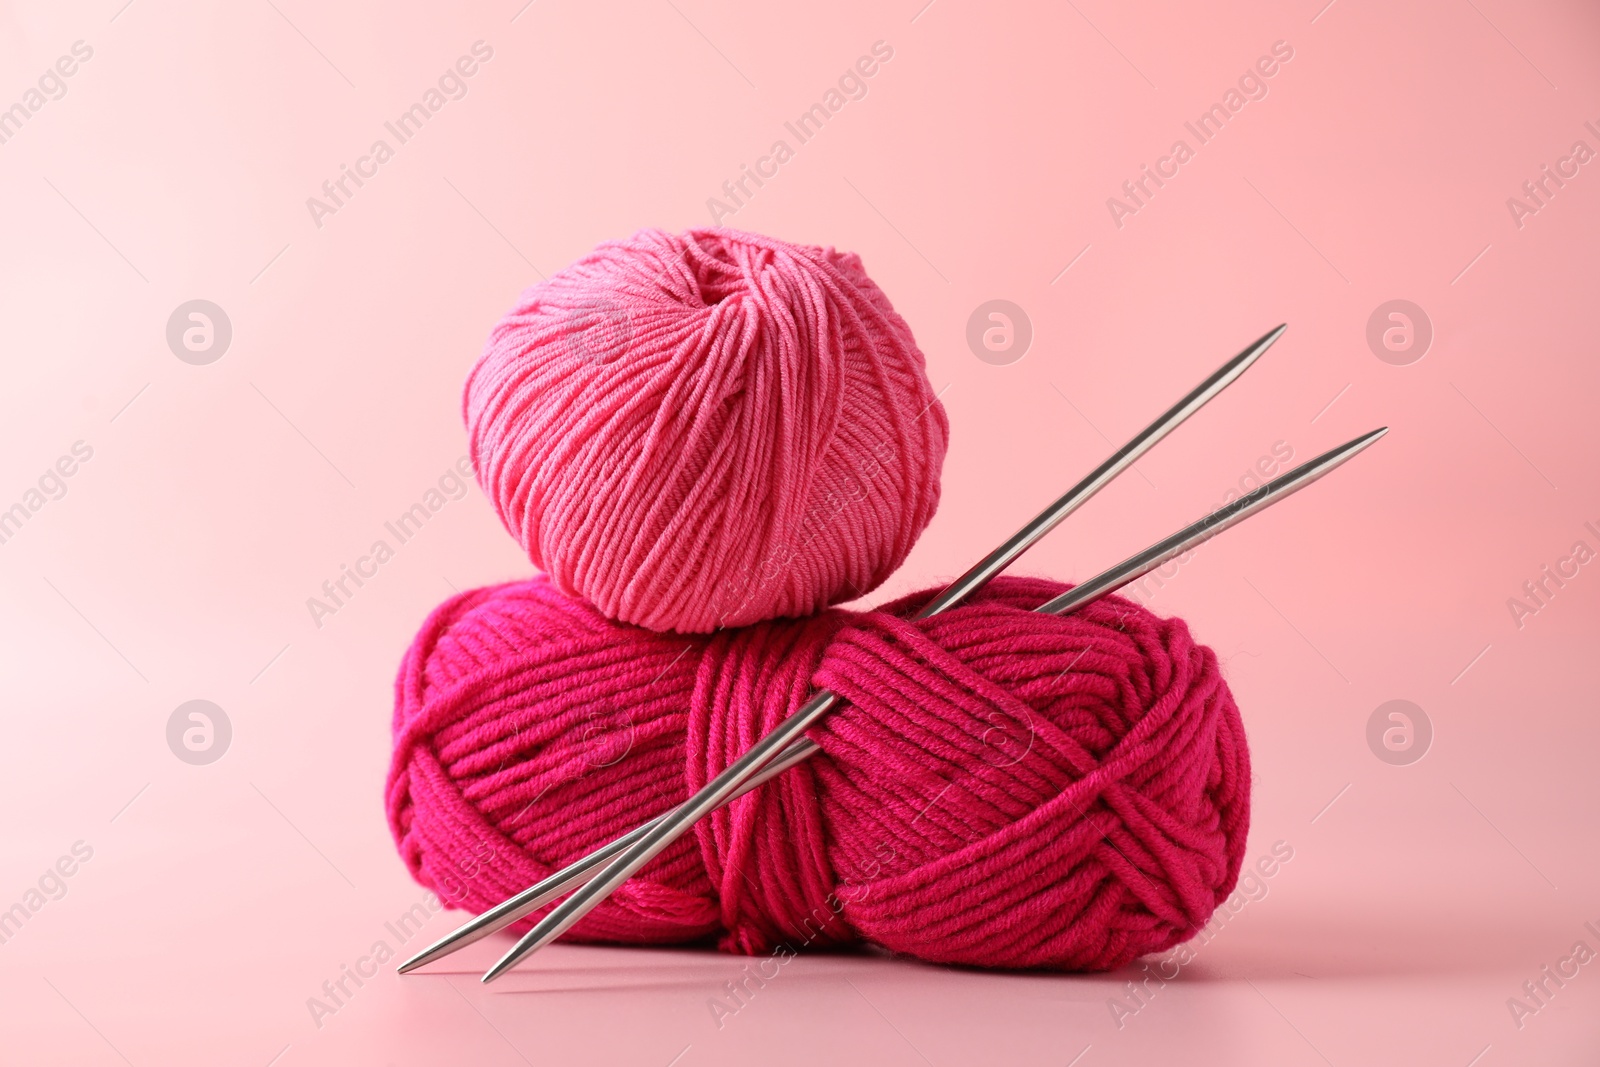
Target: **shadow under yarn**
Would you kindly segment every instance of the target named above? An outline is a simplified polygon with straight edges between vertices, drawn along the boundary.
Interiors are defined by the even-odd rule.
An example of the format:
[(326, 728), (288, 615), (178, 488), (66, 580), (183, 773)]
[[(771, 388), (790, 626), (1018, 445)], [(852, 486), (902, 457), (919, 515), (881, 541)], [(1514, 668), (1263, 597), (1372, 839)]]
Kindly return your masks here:
[(864, 613), (840, 610), (704, 635), (658, 633), (611, 620), (541, 577), (463, 593), (434, 610), (407, 653), (398, 676), (387, 806), (391, 828), (411, 874), (454, 906), (479, 912), (689, 796), (822, 686), (847, 700), (809, 734), (824, 751), (699, 824), (573, 928), (568, 940), (645, 944), (686, 943), (714, 935), (726, 951), (777, 954), (861, 940), (928, 961), (1008, 968), (1110, 969), (1193, 936), (1236, 885), (1248, 830), (1250, 765), (1242, 723), (1212, 650), (1194, 642), (1183, 620), (1159, 618), (1127, 600), (1109, 596), (1063, 618), (1031, 610), (1069, 587), (1049, 580), (1001, 577), (965, 604), (930, 620), (907, 618), (933, 590)]

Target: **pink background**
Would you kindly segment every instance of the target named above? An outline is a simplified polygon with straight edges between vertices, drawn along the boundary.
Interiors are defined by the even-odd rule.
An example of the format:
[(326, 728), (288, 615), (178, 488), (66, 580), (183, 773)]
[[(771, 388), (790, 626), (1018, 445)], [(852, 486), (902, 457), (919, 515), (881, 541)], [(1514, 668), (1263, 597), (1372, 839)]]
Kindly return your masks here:
[[(0, 950), (0, 1058), (13, 1063), (148, 1064), (884, 1063), (1205, 1064), (1579, 1064), (1600, 1058), (1600, 965), (1587, 965), (1519, 1028), (1506, 1002), (1600, 923), (1594, 667), (1600, 568), (1588, 566), (1519, 629), (1506, 602), (1600, 523), (1593, 310), (1600, 176), (1592, 162), (1519, 228), (1505, 202), (1600, 124), (1599, 12), (1575, 0), (1170, 4), (807, 4), (484, 2), (467, 4), (101, 1), (11, 4), (0, 16), (0, 107), (15, 102), (80, 39), (94, 54), (0, 149), (3, 238), (0, 506), (11, 506), (80, 439), (94, 454), (0, 551), (5, 742), (0, 748), (0, 908), (12, 905), (79, 840), (94, 853)], [(954, 426), (941, 513), (882, 598), (955, 575), (1243, 343), (1284, 319), (1291, 332), (1245, 379), (1025, 558), (1019, 570), (1079, 579), (1204, 512), (1280, 441), (1301, 459), (1381, 423), (1391, 436), (1326, 482), (1203, 549), (1149, 602), (1186, 618), (1227, 662), (1259, 770), (1250, 856), (1287, 841), (1295, 854), (1184, 971), (1119, 1026), (1107, 1001), (1141, 975), (987, 975), (856, 955), (803, 957), (719, 1028), (707, 1005), (747, 961), (703, 952), (554, 947), (495, 988), (474, 982), (504, 938), (404, 981), (385, 969), (318, 1026), (306, 1004), (422, 896), (395, 856), (380, 809), (394, 665), (422, 616), (450, 591), (528, 572), (477, 490), (448, 505), (321, 629), (304, 604), (464, 453), (458, 388), (489, 327), (522, 287), (612, 235), (709, 223), (706, 202), (881, 39), (894, 58), (727, 224), (857, 251), (916, 331)], [(1105, 203), (1280, 40), (1294, 49), (1267, 87), (1119, 229)], [(494, 57), (334, 215), (312, 223), (311, 197), (479, 39)], [(968, 315), (994, 297), (1024, 307), (1036, 336), (1020, 362), (982, 363), (964, 342)], [(1425, 308), (1436, 336), (1421, 361), (1395, 367), (1367, 348), (1368, 315), (1397, 297)], [(1394, 767), (1368, 749), (1367, 717), (1392, 698), (1423, 707), (1435, 733), (1424, 760)], [(222, 706), (234, 731), (223, 759), (191, 767), (167, 749), (167, 717), (191, 698)], [(180, 362), (164, 340), (172, 309), (200, 297), (226, 309), (234, 340), (211, 365)], [(441, 912), (423, 931), (430, 941), (462, 917)]]

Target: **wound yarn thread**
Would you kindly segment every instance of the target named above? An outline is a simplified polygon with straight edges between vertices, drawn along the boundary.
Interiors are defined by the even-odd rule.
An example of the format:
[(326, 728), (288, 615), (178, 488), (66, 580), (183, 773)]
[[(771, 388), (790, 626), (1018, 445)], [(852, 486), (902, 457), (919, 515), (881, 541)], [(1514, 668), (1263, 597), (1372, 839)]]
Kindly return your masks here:
[(655, 629), (694, 632), (810, 613), (872, 591), (902, 562), (936, 509), (949, 427), (909, 328), (852, 254), (720, 228), (674, 234), (648, 228), (625, 240), (607, 242), (559, 273), (529, 288), (494, 330), (465, 384), (463, 407), (478, 481), (510, 533), (562, 592), (588, 599), (610, 617)]
[(715, 939), (734, 953), (861, 940), (928, 961), (990, 967), (1112, 969), (1193, 936), (1236, 886), (1249, 819), (1249, 758), (1239, 713), (1211, 650), (1194, 642), (1182, 619), (1163, 619), (1120, 597), (1107, 597), (1063, 618), (1030, 610), (1069, 587), (1048, 580), (1000, 577), (965, 604), (928, 621), (909, 618), (931, 590), (867, 612), (832, 611), (702, 636), (654, 632), (615, 621), (541, 577), (462, 593), (434, 610), (405, 656), (398, 678), (386, 812), (411, 874), (456, 906), (479, 912), (689, 796), (803, 702), (813, 687), (830, 687), (847, 700), (809, 733), (824, 751), (700, 823), (573, 928), (568, 940), (655, 944)]

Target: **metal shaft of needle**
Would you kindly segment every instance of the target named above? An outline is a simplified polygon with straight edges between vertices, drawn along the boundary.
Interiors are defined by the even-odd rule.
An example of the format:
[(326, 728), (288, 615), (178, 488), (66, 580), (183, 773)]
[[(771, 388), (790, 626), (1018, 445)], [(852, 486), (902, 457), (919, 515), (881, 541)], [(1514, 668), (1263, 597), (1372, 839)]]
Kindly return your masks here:
[[(669, 813), (664, 813), (480, 914), (399, 965), (397, 971), (404, 974), (450, 954), (503, 929), (588, 881), (597, 870), (640, 838)], [(818, 752), (818, 745), (802, 737), (748, 781), (723, 804), (729, 803)]]
[[(1383, 427), (1351, 440), (1295, 468), (1237, 500), (1213, 512), (1035, 609), (1042, 614), (1067, 614), (1105, 596), (1325, 476), (1384, 436), (1389, 428)], [(535, 932), (531, 932), (483, 977), (487, 982), (510, 968), (533, 950), (523, 948)], [(772, 776), (768, 771), (782, 763), (785, 769), (811, 756), (818, 750), (814, 744), (803, 755), (794, 753), (799, 744), (788, 749), (759, 776), (763, 782)], [(644, 826), (629, 835), (630, 839), (642, 833)]]
[[(830, 710), (839, 697), (822, 690), (693, 796), (667, 815), (586, 884), (536, 924), (518, 947), (525, 956), (555, 939), (704, 816), (717, 808), (745, 782)], [(951, 608), (975, 592), (1249, 368), (1287, 328), (1281, 324), (1233, 357), (1046, 509), (950, 585), (919, 612), (917, 618), (931, 617)], [(505, 969), (498, 963), (482, 980), (489, 981)]]

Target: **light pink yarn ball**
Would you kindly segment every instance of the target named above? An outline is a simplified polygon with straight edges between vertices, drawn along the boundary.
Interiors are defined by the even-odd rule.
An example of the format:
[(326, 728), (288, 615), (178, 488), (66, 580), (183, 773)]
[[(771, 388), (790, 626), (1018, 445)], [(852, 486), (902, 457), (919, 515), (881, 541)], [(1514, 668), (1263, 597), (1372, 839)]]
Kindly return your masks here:
[(655, 629), (697, 632), (810, 613), (874, 590), (903, 561), (936, 509), (949, 427), (909, 328), (853, 255), (720, 228), (674, 234), (647, 229), (626, 240), (609, 242), (525, 293), (495, 329), (465, 385), (464, 411), (477, 478), (509, 531), (563, 592), (588, 599), (609, 617)]

